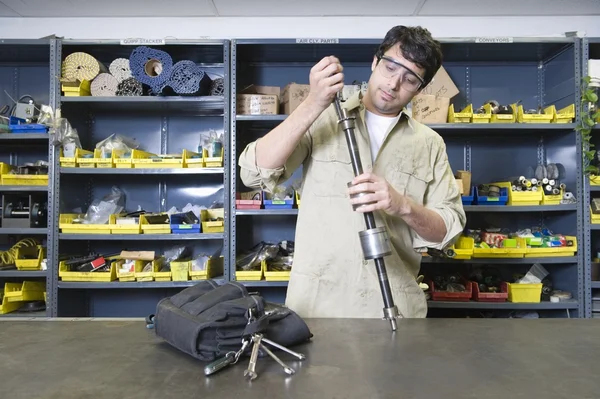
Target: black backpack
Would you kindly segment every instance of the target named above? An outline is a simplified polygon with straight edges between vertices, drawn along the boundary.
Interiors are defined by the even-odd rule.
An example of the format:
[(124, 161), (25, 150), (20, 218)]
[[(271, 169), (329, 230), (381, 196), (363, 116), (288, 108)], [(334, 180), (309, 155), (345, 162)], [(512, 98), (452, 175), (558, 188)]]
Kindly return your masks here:
[[(156, 335), (178, 349), (202, 361), (210, 362), (223, 357), (229, 352), (239, 350), (242, 345), (242, 337), (254, 332), (259, 332), (269, 339), (287, 347), (309, 341), (313, 336), (305, 322), (293, 311), (281, 305), (266, 302), (262, 296), (248, 293), (245, 286), (236, 282), (230, 282), (220, 285), (212, 280), (202, 280), (195, 285), (185, 289), (173, 296), (163, 299), (158, 303), (156, 313), (147, 318), (148, 328), (154, 328)], [(248, 322), (250, 314), (258, 320), (253, 323)]]

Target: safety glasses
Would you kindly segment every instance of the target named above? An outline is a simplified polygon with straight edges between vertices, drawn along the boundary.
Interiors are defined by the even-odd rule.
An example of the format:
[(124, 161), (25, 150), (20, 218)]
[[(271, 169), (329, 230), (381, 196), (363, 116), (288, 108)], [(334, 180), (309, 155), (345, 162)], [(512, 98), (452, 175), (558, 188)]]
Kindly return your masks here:
[(379, 57), (378, 68), (380, 72), (385, 78), (392, 79), (399, 75), (401, 76), (401, 87), (410, 92), (417, 92), (424, 84), (424, 80), (414, 72), (401, 63), (385, 55)]

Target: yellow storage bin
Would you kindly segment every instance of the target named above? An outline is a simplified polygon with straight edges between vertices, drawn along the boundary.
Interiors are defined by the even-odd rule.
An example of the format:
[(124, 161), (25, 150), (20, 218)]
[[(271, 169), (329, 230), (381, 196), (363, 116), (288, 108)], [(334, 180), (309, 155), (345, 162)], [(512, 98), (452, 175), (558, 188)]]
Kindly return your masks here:
[(507, 283), (508, 291), (508, 301), (515, 303), (540, 303), (541, 301), (542, 283), (533, 284), (529, 284)]
[(140, 217), (140, 224), (143, 234), (171, 234), (171, 229), (170, 224), (150, 224), (147, 222), (146, 215), (141, 214)]
[(133, 159), (133, 168), (183, 168), (183, 154), (152, 154), (151, 156), (137, 159)]
[(79, 219), (83, 219), (84, 214), (60, 214), (59, 219), (59, 228), (62, 233), (69, 234), (111, 234), (111, 229), (109, 224), (92, 224), (74, 223), (74, 220)]
[(24, 281), (21, 283), (5, 283), (4, 288), (4, 298), (9, 302), (41, 301), (44, 300), (44, 293), (46, 289), (46, 286), (44, 282), (28, 281)]
[(516, 119), (516, 110), (514, 104), (511, 104), (512, 112), (511, 114), (492, 114), (492, 105), (488, 103), (484, 105), (484, 110), (491, 115), (490, 122), (493, 123), (515, 123)]
[[(143, 282), (154, 281), (155, 275), (155, 273), (159, 272), (160, 268), (160, 266), (157, 262), (143, 261), (143, 267), (139, 272), (135, 271), (135, 277), (136, 281), (141, 282)], [(150, 263), (151, 265), (150, 270), (148, 271), (144, 271), (143, 268)]]
[(224, 208), (217, 208), (211, 209), (201, 210), (201, 215), (202, 233), (220, 233), (224, 232)]
[(591, 205), (589, 208), (591, 220), (590, 222), (593, 224), (600, 224), (600, 214), (594, 214), (593, 215)]
[(544, 190), (543, 189), (541, 190), (542, 194), (542, 199), (541, 204), (544, 205), (558, 205), (561, 203), (563, 196), (563, 191), (561, 190), (560, 194), (554, 195), (546, 195)]
[(489, 106), (487, 110), (484, 106), (483, 108), (483, 112), (479, 113), (476, 109), (473, 113), (471, 117), (471, 123), (490, 123), (492, 117), (491, 112), (489, 108)]
[(113, 165), (112, 153), (109, 157), (103, 156), (103, 151), (100, 149), (95, 149), (92, 156), (86, 156), (82, 158), (77, 158), (77, 164), (82, 168), (113, 168), (114, 164)]
[(551, 123), (572, 123), (575, 117), (575, 103), (561, 109), (557, 111), (555, 106), (553, 104), (544, 110), (547, 111), (553, 115)]
[(119, 150), (114, 150), (112, 155), (113, 157), (113, 162), (116, 168), (133, 168), (133, 163), (135, 160), (146, 159), (155, 154), (135, 149), (130, 152)]
[(522, 105), (519, 105), (517, 109), (517, 121), (520, 123), (550, 123), (553, 119), (554, 115), (551, 109), (547, 108), (544, 109), (541, 114), (527, 114), (525, 113)]
[(75, 149), (74, 157), (65, 157), (62, 148), (60, 154), (60, 166), (66, 168), (79, 167), (78, 160), (84, 159), (85, 155), (91, 155), (93, 158), (93, 151), (86, 150), (79, 148)]
[(470, 123), (473, 115), (472, 105), (470, 104), (463, 109), (459, 112), (455, 112), (454, 104), (450, 104), (448, 111), (448, 123)]
[(136, 273), (141, 273), (144, 267), (149, 261), (137, 260), (133, 261), (133, 270), (125, 271), (121, 271), (122, 267), (128, 260), (122, 259), (115, 262), (116, 272), (117, 279), (121, 282), (132, 282), (136, 281)]
[(155, 281), (171, 281), (172, 275), (171, 271), (161, 271), (162, 268), (164, 264), (165, 259), (161, 256), (153, 261), (155, 263), (155, 267), (158, 271), (154, 273), (154, 277)]
[(509, 198), (507, 205), (512, 206), (521, 206), (536, 205), (540, 205), (542, 201), (542, 190), (534, 191), (512, 191), (512, 184), (509, 182), (497, 182), (491, 184), (507, 188)]
[(575, 256), (578, 249), (578, 244), (576, 236), (565, 236), (566, 240), (571, 242), (574, 244), (572, 246), (552, 247), (531, 247), (527, 249), (525, 256), (526, 258), (549, 257), (566, 257)]
[[(112, 262), (109, 271), (105, 272), (98, 271), (90, 272), (83, 272), (69, 271), (65, 263), (65, 261), (61, 261), (59, 265), (59, 276), (62, 281), (79, 282), (111, 282), (116, 280), (116, 262)], [(107, 261), (116, 259), (114, 258), (106, 258)]]
[(10, 173), (2, 175), (2, 184), (5, 185), (30, 186), (48, 186), (48, 175), (37, 175), (13, 174)]
[(295, 195), (297, 208), (301, 207), (300, 206), (301, 197), (300, 193), (296, 190), (295, 191)]
[(224, 167), (223, 166), (224, 162), (224, 150), (225, 149), (221, 148), (220, 156), (213, 157), (209, 157), (208, 155), (208, 151), (205, 149), (203, 149), (203, 156), (204, 166), (208, 168)]
[(35, 246), (25, 247), (20, 247), (16, 249), (15, 256), (15, 265), (18, 270), (41, 270), (42, 263), (46, 256), (46, 247), (40, 245)]
[(589, 177), (590, 185), (593, 186), (600, 186), (600, 176), (591, 176)]
[(6, 185), (5, 184), (7, 183), (4, 183), (4, 176), (9, 174), (13, 169), (14, 171), (14, 167), (6, 163), (2, 162), (0, 162), (0, 184)]
[(183, 167), (186, 168), (202, 168), (204, 167), (204, 163), (203, 154), (201, 154), (197, 152), (193, 152), (188, 150), (184, 150), (183, 153), (184, 163)]
[(189, 281), (189, 272), (191, 264), (191, 261), (170, 261), (171, 272), (171, 276), (173, 281)]
[(190, 268), (189, 273), (191, 280), (205, 280), (211, 278), (222, 276), (224, 273), (224, 258), (225, 257), (221, 256), (216, 258), (209, 258), (205, 265), (205, 270), (201, 270), (197, 271), (192, 270), (193, 264), (193, 260), (190, 264)]
[(266, 281), (289, 281), (290, 277), (291, 271), (269, 271), (268, 263), (267, 262), (263, 260), (261, 264), (262, 270), (263, 268), (264, 276)]
[[(117, 223), (119, 219), (125, 216), (124, 214), (118, 215), (114, 214), (109, 216), (109, 224), (110, 230), (112, 234), (141, 234), (142, 232), (140, 221), (140, 217), (137, 217), (137, 223), (127, 224), (119, 224)], [(135, 218), (131, 218), (131, 219), (135, 221)]]
[(520, 237), (514, 238), (517, 242), (517, 248), (483, 248), (473, 247), (473, 258), (523, 258), (527, 251), (527, 247), (526, 240)]
[(452, 247), (455, 251), (456, 255), (454, 259), (471, 259), (473, 255), (474, 249), (474, 240), (472, 237), (460, 236), (457, 241)]

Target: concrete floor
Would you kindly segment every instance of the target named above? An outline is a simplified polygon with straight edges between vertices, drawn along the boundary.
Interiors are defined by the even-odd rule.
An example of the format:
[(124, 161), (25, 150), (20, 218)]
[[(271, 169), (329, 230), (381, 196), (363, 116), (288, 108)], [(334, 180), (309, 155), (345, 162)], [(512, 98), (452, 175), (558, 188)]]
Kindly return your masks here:
[(202, 363), (176, 350), (155, 337), (153, 330), (147, 330), (143, 321), (0, 321), (0, 399), (55, 399), (108, 398), (112, 399), (213, 398), (361, 398), (435, 399), (442, 398), (512, 399), (600, 398), (600, 320), (566, 319), (421, 319), (417, 320), (401, 320), (398, 331), (392, 335), (388, 323), (380, 320), (306, 320), (314, 335), (312, 342), (295, 349), (306, 354), (308, 358), (301, 362), (278, 351), (278, 355), (298, 372), (288, 377), (272, 359), (259, 359), (257, 367), (258, 379), (250, 383), (243, 376), (248, 358), (210, 377), (204, 377)]

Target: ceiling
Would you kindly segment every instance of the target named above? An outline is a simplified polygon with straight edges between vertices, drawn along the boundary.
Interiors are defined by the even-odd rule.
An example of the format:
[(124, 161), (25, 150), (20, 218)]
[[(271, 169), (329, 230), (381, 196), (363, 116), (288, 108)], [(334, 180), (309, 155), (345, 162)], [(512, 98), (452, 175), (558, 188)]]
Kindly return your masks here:
[(360, 16), (379, 16), (383, 17), (398, 16), (472, 16), (549, 16), (572, 15), (585, 16), (600, 15), (600, 0), (504, 0), (491, 3), (486, 1), (468, 0), (371, 0), (367, 2), (363, 0), (0, 0), (0, 17), (24, 18), (29, 17), (69, 18), (94, 17), (243, 17), (252, 16), (273, 17)]

